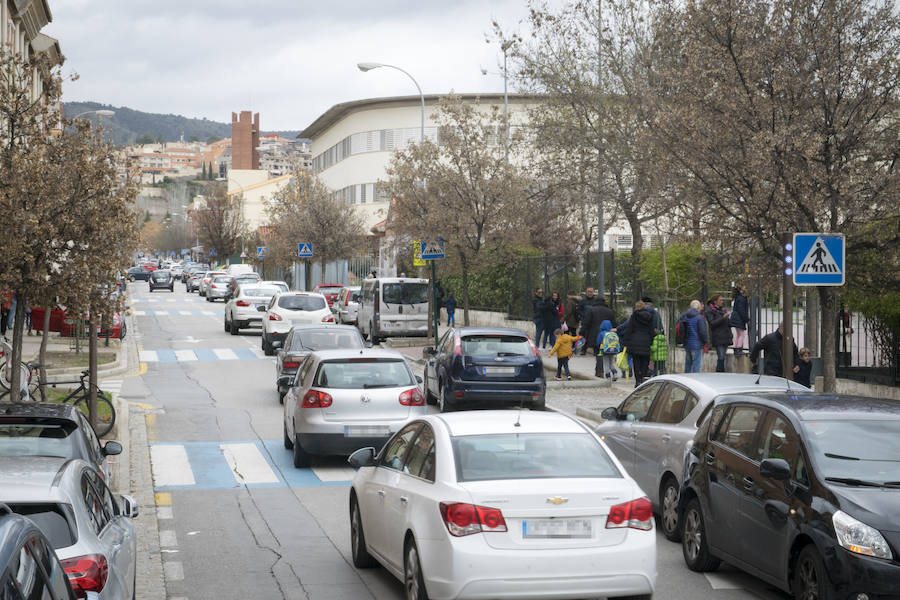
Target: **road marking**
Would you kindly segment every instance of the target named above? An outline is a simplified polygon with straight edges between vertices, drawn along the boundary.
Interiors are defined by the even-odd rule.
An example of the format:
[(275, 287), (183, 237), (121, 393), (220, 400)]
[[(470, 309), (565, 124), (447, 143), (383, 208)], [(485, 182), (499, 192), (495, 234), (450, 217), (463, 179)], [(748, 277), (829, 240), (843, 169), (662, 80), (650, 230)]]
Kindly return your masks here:
[(188, 350), (175, 350), (174, 353), (177, 361), (182, 362), (198, 361), (197, 357), (193, 350), (186, 349)]
[[(129, 401), (129, 405), (137, 407), (145, 411), (149, 411), (155, 409), (155, 406), (150, 404), (133, 401)], [(144, 364), (146, 363), (141, 363)]]
[(148, 350), (139, 350), (139, 360), (142, 362), (158, 362), (158, 356), (156, 351)]
[(315, 475), (323, 482), (330, 482), (347, 481), (352, 480), (355, 475), (355, 470), (349, 467), (313, 467), (312, 470)]
[(177, 312), (181, 315), (186, 315), (188, 316), (192, 314), (192, 311), (182, 310)]
[(201, 314), (205, 316), (215, 316), (218, 314), (214, 311), (210, 311), (204, 310), (205, 311), (200, 311)]
[(227, 349), (213, 349), (214, 354), (221, 360), (238, 360), (238, 357), (233, 350), (225, 348)]
[(151, 460), (154, 482), (155, 486), (173, 486), (194, 485), (196, 482), (184, 445), (151, 445)]
[(727, 575), (723, 575), (714, 573), (703, 573), (711, 587), (715, 590), (730, 590), (743, 589), (743, 585), (737, 582)]
[(160, 547), (178, 547), (176, 532), (175, 530), (159, 530)]
[(157, 517), (159, 520), (170, 519), (174, 518), (172, 506), (157, 506)]
[(255, 443), (239, 443), (237, 444), (221, 444), (220, 448), (234, 476), (236, 482), (240, 485), (251, 483), (277, 483), (279, 480), (258, 448)]
[(166, 311), (154, 311), (154, 315), (157, 316), (168, 316), (170, 312)]
[(135, 309), (132, 313), (133, 316), (146, 316), (146, 311), (136, 310)]
[(167, 492), (156, 492), (155, 495), (155, 502), (157, 506), (171, 506), (172, 502), (172, 498), (171, 493)]
[(167, 581), (180, 581), (184, 579), (184, 572), (182, 563), (179, 561), (167, 561), (163, 563), (164, 574)]

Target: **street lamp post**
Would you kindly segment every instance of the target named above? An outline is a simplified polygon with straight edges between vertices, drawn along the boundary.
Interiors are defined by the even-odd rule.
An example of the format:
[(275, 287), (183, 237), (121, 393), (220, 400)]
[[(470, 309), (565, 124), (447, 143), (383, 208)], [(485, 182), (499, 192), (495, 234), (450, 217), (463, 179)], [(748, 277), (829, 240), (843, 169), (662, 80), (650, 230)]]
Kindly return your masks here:
[(91, 114), (95, 114), (99, 117), (110, 117), (115, 115), (115, 111), (106, 109), (100, 109), (94, 110), (85, 111), (71, 118), (73, 120), (77, 119), (85, 115)]

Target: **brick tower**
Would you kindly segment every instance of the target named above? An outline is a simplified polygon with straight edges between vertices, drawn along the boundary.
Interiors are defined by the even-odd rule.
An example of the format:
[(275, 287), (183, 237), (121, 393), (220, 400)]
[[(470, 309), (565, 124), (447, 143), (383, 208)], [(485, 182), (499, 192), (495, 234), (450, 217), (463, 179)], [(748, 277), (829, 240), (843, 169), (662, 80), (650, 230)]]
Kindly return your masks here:
[(259, 158), (258, 151), (260, 131), (259, 126), (259, 113), (252, 114), (251, 111), (241, 111), (239, 118), (237, 113), (232, 113), (232, 168), (239, 170), (259, 170)]

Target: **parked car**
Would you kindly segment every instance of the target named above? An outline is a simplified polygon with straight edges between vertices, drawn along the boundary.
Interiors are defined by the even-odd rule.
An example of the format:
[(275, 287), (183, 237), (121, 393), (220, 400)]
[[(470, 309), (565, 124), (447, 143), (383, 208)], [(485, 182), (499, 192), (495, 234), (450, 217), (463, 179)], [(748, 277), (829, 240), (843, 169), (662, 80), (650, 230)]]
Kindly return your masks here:
[(149, 281), (149, 291), (152, 292), (156, 289), (167, 289), (172, 292), (174, 292), (174, 278), (170, 270), (157, 270), (151, 274)]
[(618, 406), (605, 409), (601, 415), (607, 420), (595, 430), (651, 499), (662, 533), (670, 540), (676, 541), (681, 537), (678, 522), (678, 496), (681, 486), (685, 457), (695, 436), (699, 420), (716, 396), (722, 395), (784, 390), (789, 386), (793, 389), (808, 392), (807, 388), (778, 377), (733, 373), (662, 374), (649, 380), (624, 399)]
[(381, 565), (406, 584), (407, 598), (526, 598), (535, 599), (621, 597), (650, 599), (656, 584), (656, 536), (649, 499), (589, 428), (560, 413), (524, 411), (485, 411), (423, 416), (405, 425), (378, 453), (374, 447), (361, 449), (350, 456), (350, 464), (359, 468), (352, 482), (349, 504), (352, 560), (358, 568)]
[(209, 264), (193, 264), (185, 272), (183, 276), (183, 280), (185, 284), (185, 291), (190, 292), (197, 291), (200, 279), (209, 269)]
[(290, 291), (290, 287), (285, 281), (277, 280), (263, 280), (258, 283), (264, 285), (278, 287), (280, 291), (285, 292)]
[(171, 266), (170, 269), (174, 278), (177, 280), (181, 280), (183, 273), (183, 266), (176, 263)]
[(70, 404), (25, 402), (21, 403), (5, 403), (0, 406), (0, 456), (54, 456), (64, 458), (80, 458), (91, 464), (106, 481), (110, 481), (110, 467), (106, 457), (122, 453), (122, 445), (109, 439), (103, 445), (82, 411)]
[(359, 304), (360, 287), (346, 287), (342, 288), (335, 303), (336, 312), (338, 317), (337, 322), (342, 323), (356, 324)]
[(222, 299), (226, 303), (229, 295), (229, 290), (233, 277), (225, 274), (212, 277), (211, 280), (206, 289), (205, 297), (207, 302), (212, 302), (218, 299)]
[(225, 271), (216, 271), (214, 270), (205, 272), (201, 277), (199, 281), (198, 288), (198, 293), (201, 297), (205, 297), (208, 289), (209, 285), (214, 277), (221, 275), (226, 275)]
[(33, 599), (48, 600), (76, 600), (67, 574), (47, 538), (34, 521), (23, 515), (13, 512), (10, 507), (0, 504), (0, 596), (5, 600)]
[(136, 266), (128, 269), (127, 276), (128, 280), (132, 282), (138, 280), (147, 281), (149, 278), (152, 271), (142, 266)]
[[(48, 331), (57, 332), (63, 337), (73, 337), (77, 334), (82, 335), (87, 333), (88, 323), (86, 319), (75, 317), (62, 307), (51, 308), (51, 313)], [(116, 311), (108, 321), (103, 320), (97, 327), (98, 337), (103, 338), (124, 339), (128, 330), (123, 313)], [(32, 322), (35, 329), (41, 330), (45, 311), (44, 307), (32, 307)]]
[(333, 306), (343, 285), (334, 283), (322, 283), (316, 285), (313, 290), (316, 293), (320, 293), (326, 298), (329, 307)]
[(429, 284), (427, 279), (407, 278), (375, 278), (362, 281), (360, 290), (357, 324), (364, 338), (371, 340), (374, 345), (385, 337), (423, 337), (428, 335), (428, 306)]
[(379, 447), (411, 418), (424, 414), (426, 406), (416, 379), (402, 354), (395, 351), (365, 349), (317, 350), (305, 359), (284, 399), (284, 447), (293, 450), (294, 467), (309, 467), (312, 455), (348, 455), (361, 446)]
[(248, 283), (239, 286), (236, 291), (236, 295), (227, 301), (224, 313), (224, 330), (238, 336), (242, 328), (261, 327), (264, 313), (270, 299), (280, 291), (275, 287)]
[(233, 296), (237, 286), (249, 283), (260, 283), (260, 276), (256, 273), (244, 273), (233, 276), (229, 283), (228, 288), (227, 298), (231, 298)]
[(438, 404), (443, 412), (467, 408), (493, 408), (509, 406), (524, 406), (536, 409), (544, 409), (546, 382), (542, 360), (532, 340), (522, 330), (507, 328), (479, 327), (450, 328), (440, 339), (437, 348), (428, 346), (423, 349), (424, 365), (424, 389), (428, 404)]
[(228, 264), (224, 269), (227, 274), (234, 276), (241, 274), (251, 273), (255, 272), (254, 267), (248, 264)]
[(900, 598), (900, 464), (896, 445), (900, 435), (900, 405), (896, 401), (845, 395), (782, 392), (750, 395), (730, 395), (717, 400), (695, 435), (680, 503), (683, 555), (690, 570), (711, 572), (723, 559), (797, 598)]
[(295, 376), (301, 361), (312, 352), (319, 350), (338, 349), (361, 349), (365, 347), (365, 342), (355, 327), (338, 325), (298, 325), (293, 327), (287, 335), (283, 343), (279, 341), (273, 342), (273, 347), (277, 350), (276, 369), (276, 388), (281, 402)]
[(131, 520), (138, 512), (138, 504), (128, 496), (115, 497), (93, 467), (83, 460), (51, 457), (0, 457), (0, 502), (6, 503), (11, 509), (32, 519), (47, 537), (58, 556), (76, 596), (83, 597), (86, 592), (97, 592), (105, 600), (127, 600), (133, 598), (136, 567), (136, 539)]
[(301, 324), (311, 324), (334, 323), (334, 316), (328, 308), (327, 303), (323, 295), (309, 292), (288, 292), (278, 294), (269, 301), (263, 322), (263, 329), (261, 341), (262, 349), (266, 355), (274, 355), (273, 341), (282, 341), (294, 325)]

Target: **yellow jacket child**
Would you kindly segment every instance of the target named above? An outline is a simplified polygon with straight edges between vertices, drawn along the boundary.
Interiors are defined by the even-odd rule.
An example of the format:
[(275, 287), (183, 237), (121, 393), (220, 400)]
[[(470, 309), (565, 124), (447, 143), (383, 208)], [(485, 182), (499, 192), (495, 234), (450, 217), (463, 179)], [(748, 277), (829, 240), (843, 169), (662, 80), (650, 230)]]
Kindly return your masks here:
[(573, 343), (574, 343), (581, 339), (581, 336), (573, 336), (566, 333), (563, 333), (558, 336), (554, 345), (550, 351), (549, 355), (556, 353), (558, 358), (567, 358), (573, 355)]

